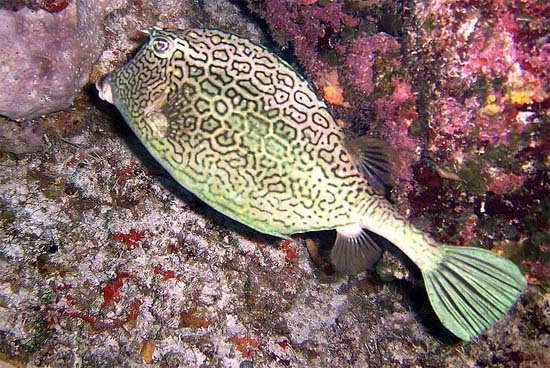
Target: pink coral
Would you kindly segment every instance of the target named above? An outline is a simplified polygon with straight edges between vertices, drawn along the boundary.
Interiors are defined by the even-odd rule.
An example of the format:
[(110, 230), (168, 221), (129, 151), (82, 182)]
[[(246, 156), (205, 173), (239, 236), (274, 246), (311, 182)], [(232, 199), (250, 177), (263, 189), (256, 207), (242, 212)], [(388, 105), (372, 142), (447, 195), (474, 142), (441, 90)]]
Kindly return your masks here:
[(462, 76), (466, 77), (483, 74), (492, 77), (504, 75), (511, 66), (514, 61), (517, 52), (514, 46), (513, 37), (513, 32), (517, 30), (517, 26), (513, 21), (511, 14), (503, 14), (503, 17), (493, 25), (487, 22), (487, 26), (491, 26), (491, 34), (485, 25), (480, 25), (478, 20), (476, 26), (469, 37), (469, 41), (465, 45), (465, 49), (464, 56), (459, 65), (455, 65), (459, 70)]
[(383, 33), (379, 33), (372, 36), (363, 36), (359, 37), (353, 41), (345, 59), (345, 63), (347, 71), (346, 76), (347, 80), (359, 91), (364, 94), (370, 94), (374, 92), (375, 84), (374, 79), (374, 68), (375, 60), (382, 58), (388, 53), (396, 53), (400, 50), (400, 46), (394, 37)]
[(374, 131), (382, 132), (383, 136), (389, 143), (397, 155), (395, 173), (400, 178), (409, 181), (412, 177), (412, 164), (418, 160), (417, 141), (409, 135), (409, 129), (413, 121), (418, 118), (415, 106), (416, 100), (412, 92), (411, 84), (395, 79), (392, 81), (393, 91), (392, 96), (385, 96), (374, 101), (375, 119), (372, 124)]
[(342, 26), (342, 22), (347, 19), (340, 2), (332, 2), (323, 7), (317, 4), (305, 5), (294, 4), (281, 0), (267, 0), (261, 12), (274, 32), (275, 39), (280, 46), (285, 47), (292, 42), (296, 56), (302, 63), (306, 71), (314, 75), (328, 67), (328, 63), (318, 56), (319, 47), (322, 40), (334, 33), (338, 33)]
[[(436, 156), (440, 156), (446, 157), (447, 153), (454, 153), (462, 151), (462, 147), (466, 136), (470, 134), (475, 127), (475, 123), (474, 118), (475, 114), (475, 110), (478, 105), (476, 98), (470, 98), (461, 103), (455, 98), (450, 96), (445, 98), (441, 98), (437, 100), (437, 104), (433, 104), (429, 107), (434, 109), (431, 113), (431, 120), (428, 127), (429, 139), (427, 150)], [(448, 155), (453, 158), (452, 167), (458, 167), (462, 164), (461, 159), (465, 153)]]
[(434, 5), (419, 9), (418, 17), (425, 20), (430, 19), (438, 25), (434, 29), (423, 28), (425, 42), (435, 45), (436, 55), (443, 63), (441, 70), (443, 71), (441, 99), (432, 100), (433, 122), (434, 132), (447, 133), (445, 127), (438, 128), (437, 122), (441, 108), (451, 99), (464, 99), (473, 89), (486, 88), (489, 98), (483, 101), (477, 93), (478, 104), (465, 105), (454, 121), (462, 125), (460, 116), (467, 116), (476, 129), (472, 129), (473, 137), (494, 144), (508, 144), (508, 133), (517, 133), (517, 126), (513, 123), (516, 112), (514, 106), (522, 106), (541, 102), (550, 97), (549, 64), (550, 43), (542, 38), (537, 41), (545, 43), (538, 46), (526, 41), (525, 34), (518, 21), (517, 13), (540, 13), (545, 10), (550, 10), (550, 6), (516, 1), (490, 2), (481, 7), (475, 1), (460, 1), (443, 7)]
[(499, 170), (495, 170), (492, 174), (492, 180), (489, 185), (488, 190), (498, 195), (503, 195), (511, 192), (521, 187), (526, 179), (526, 175), (519, 175), (511, 173), (504, 173)]

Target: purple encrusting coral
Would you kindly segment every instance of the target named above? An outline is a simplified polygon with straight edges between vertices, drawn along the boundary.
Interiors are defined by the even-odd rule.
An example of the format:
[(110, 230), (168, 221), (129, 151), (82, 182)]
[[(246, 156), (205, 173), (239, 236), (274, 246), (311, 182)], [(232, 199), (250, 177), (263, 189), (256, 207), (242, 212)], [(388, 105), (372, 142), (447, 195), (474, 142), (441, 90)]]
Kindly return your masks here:
[(380, 97), (373, 101), (374, 118), (371, 124), (371, 129), (378, 132), (393, 148), (393, 152), (397, 152), (400, 157), (394, 164), (394, 175), (398, 178), (403, 179), (402, 185), (408, 188), (410, 180), (412, 176), (412, 163), (417, 162), (420, 153), (418, 140), (409, 134), (410, 126), (419, 118), (415, 108), (416, 104), (416, 98), (413, 93), (411, 83), (397, 79), (393, 79), (391, 84), (393, 91), (390, 96), (386, 96)]
[[(415, 15), (420, 27), (416, 39), (419, 44), (431, 45), (424, 50), (428, 63), (422, 70), (436, 82), (426, 103), (428, 141), (425, 154), (441, 172), (455, 174), (462, 180), (467, 191), (463, 201), (458, 201), (449, 191), (441, 193), (440, 200), (456, 203), (454, 208), (461, 208), (464, 215), (472, 213), (479, 225), (473, 228), (483, 243), (493, 240), (493, 246), (512, 255), (523, 252), (523, 264), (535, 283), (546, 282), (548, 275), (544, 276), (532, 265), (531, 258), (550, 265), (550, 254), (544, 250), (549, 242), (548, 204), (544, 200), (550, 196), (550, 186), (544, 167), (549, 163), (550, 149), (549, 113), (550, 97), (550, 42), (548, 35), (550, 20), (550, 5), (543, 1), (493, 1), (481, 4), (475, 1), (459, 1), (436, 4), (417, 2)], [(459, 234), (464, 230), (458, 222), (455, 233)], [(465, 201), (476, 203), (472, 209)], [(432, 216), (441, 217), (435, 210)], [(487, 229), (482, 224), (492, 224)]]
[[(417, 119), (416, 102), (408, 76), (402, 69), (401, 60), (401, 47), (396, 38), (385, 33), (380, 32), (370, 36), (359, 36), (349, 44), (344, 54), (345, 60), (344, 69), (342, 73), (346, 82), (355, 93), (353, 98), (355, 106), (361, 106), (368, 100), (374, 113), (370, 125), (371, 131), (375, 132), (390, 144), (395, 152), (399, 152), (400, 159), (396, 160), (394, 174), (399, 178), (404, 179), (403, 185), (408, 185), (407, 183), (412, 177), (411, 165), (417, 161), (419, 157), (418, 143), (416, 138), (408, 134), (411, 124)], [(374, 94), (374, 99), (370, 97)]]
[(263, 5), (264, 13), (270, 15), (269, 22), (274, 30), (274, 36), (279, 45), (285, 47), (291, 42), (296, 55), (303, 63), (304, 68), (312, 73), (328, 68), (328, 63), (318, 57), (318, 51), (323, 41), (331, 37), (331, 35), (340, 31), (345, 15), (342, 10), (342, 4), (339, 2), (329, 2), (326, 7), (308, 6), (301, 6), (282, 0), (267, 0)]
[(400, 49), (400, 45), (394, 37), (384, 33), (378, 33), (371, 36), (359, 36), (354, 40), (346, 53), (345, 60), (345, 66), (346, 72), (345, 77), (349, 83), (366, 97), (374, 92), (375, 83), (374, 78), (374, 73), (375, 61), (388, 53), (392, 53), (397, 54)]
[[(512, 154), (517, 153), (521, 146), (514, 137), (522, 133), (525, 126), (530, 124), (529, 118), (535, 118), (534, 113), (521, 114), (522, 111), (532, 111), (532, 107), (547, 102), (550, 96), (549, 40), (528, 28), (545, 18), (530, 18), (543, 16), (545, 7), (547, 20), (550, 7), (541, 3), (513, 1), (503, 2), (490, 2), (481, 8), (472, 1), (450, 3), (448, 7), (429, 6), (425, 8), (417, 7), (417, 18), (425, 25), (421, 30), (421, 38), (432, 45), (429, 56), (440, 60), (440, 95), (430, 101), (427, 108), (436, 123), (430, 126), (431, 139), (429, 149), (436, 157), (445, 155), (448, 150), (444, 143), (459, 136), (464, 143), (453, 150), (454, 156), (449, 162), (460, 170), (464, 163), (475, 158), (479, 153), (477, 146), (481, 143), (491, 146), (506, 146)], [(488, 182), (497, 178), (484, 171), (480, 175), (486, 176)]]

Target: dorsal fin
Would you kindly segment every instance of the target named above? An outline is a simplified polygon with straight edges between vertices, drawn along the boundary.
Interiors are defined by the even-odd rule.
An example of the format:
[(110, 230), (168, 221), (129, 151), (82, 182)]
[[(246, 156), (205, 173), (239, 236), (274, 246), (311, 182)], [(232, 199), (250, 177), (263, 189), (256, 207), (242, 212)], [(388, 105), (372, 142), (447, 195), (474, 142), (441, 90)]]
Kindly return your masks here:
[(346, 145), (357, 167), (362, 173), (372, 187), (378, 192), (382, 194), (385, 192), (385, 185), (391, 186), (393, 183), (393, 170), (394, 164), (393, 157), (396, 157), (393, 151), (387, 142), (377, 138), (366, 136), (346, 139)]

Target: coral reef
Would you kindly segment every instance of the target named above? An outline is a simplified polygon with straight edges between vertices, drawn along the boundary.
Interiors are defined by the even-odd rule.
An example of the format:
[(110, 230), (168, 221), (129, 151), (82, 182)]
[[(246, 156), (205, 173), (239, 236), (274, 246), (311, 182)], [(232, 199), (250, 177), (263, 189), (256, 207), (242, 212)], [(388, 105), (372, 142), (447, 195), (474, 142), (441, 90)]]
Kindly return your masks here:
[[(486, 154), (486, 149), (498, 149), (502, 151), (497, 157), (502, 161), (505, 156), (511, 159), (529, 144), (526, 132), (545, 119), (543, 107), (550, 98), (550, 72), (547, 64), (550, 59), (550, 42), (536, 28), (536, 22), (545, 22), (543, 14), (548, 14), (550, 7), (540, 2), (509, 1), (502, 4), (491, 2), (482, 7), (476, 6), (476, 2), (460, 1), (443, 8), (418, 5), (416, 15), (421, 26), (419, 42), (431, 44), (426, 53), (433, 63), (439, 60), (439, 73), (435, 76), (439, 84), (426, 108), (430, 115), (428, 155), (459, 172), (471, 162)], [(499, 183), (508, 182), (513, 174), (515, 184), (510, 190), (521, 188), (522, 180), (516, 180), (527, 173), (517, 168), (504, 167), (503, 163), (488, 158), (479, 168), (479, 178), (486, 182), (478, 190), (485, 190), (490, 187), (498, 189)], [(544, 114), (538, 116), (537, 110)]]
[[(416, 269), (387, 252), (374, 273), (351, 278), (336, 275), (326, 263), (330, 234), (315, 234), (305, 241), (314, 261), (300, 241), (289, 243), (259, 235), (216, 213), (177, 186), (145, 152), (119, 115), (83, 92), (82, 86), (124, 63), (144, 40), (138, 30), (157, 24), (170, 27), (211, 26), (232, 31), (268, 45), (270, 41), (247, 10), (227, 1), (69, 1), (68, 7), (53, 14), (20, 10), (33, 18), (72, 20), (73, 28), (46, 28), (35, 39), (49, 39), (50, 51), (37, 46), (31, 50), (56, 53), (75, 49), (80, 5), (95, 5), (90, 21), (81, 20), (83, 28), (100, 30), (88, 39), (99, 42), (89, 53), (100, 59), (93, 65), (92, 56), (66, 56), (82, 70), (77, 73), (57, 58), (45, 74), (60, 73), (65, 87), (65, 109), (77, 95), (73, 108), (23, 123), (0, 121), (0, 365), (26, 366), (136, 366), (145, 362), (156, 366), (280, 367), (301, 366), (545, 367), (550, 365), (550, 177), (549, 56), (550, 8), (545, 0), (438, 1), (414, 0), (404, 7), (400, 1), (248, 0), (249, 9), (265, 22), (283, 57), (303, 72), (349, 131), (382, 136), (395, 149), (397, 181), (390, 198), (419, 225), (446, 243), (483, 246), (517, 261), (531, 285), (507, 317), (471, 343), (458, 342), (439, 327), (420, 286)], [(19, 50), (28, 56), (34, 43), (12, 44), (14, 37), (4, 20), (14, 21), (22, 4), (55, 12), (58, 2), (17, 0), (5, 3), (0, 26), (5, 54)], [(25, 110), (23, 97), (7, 108), (18, 114), (46, 114), (40, 106)], [(5, 58), (0, 70), (27, 65), (31, 58)], [(40, 100), (51, 86), (33, 87), (22, 83), (15, 91), (31, 88)], [(100, 48), (105, 28), (105, 48)]]
[[(451, 209), (460, 209), (460, 218), (474, 219), (475, 226), (453, 221), (443, 230), (449, 238), (461, 243), (475, 235), (476, 241), (518, 258), (522, 254), (524, 267), (537, 283), (541, 275), (530, 265), (535, 259), (544, 263), (550, 262), (550, 255), (545, 249), (550, 241), (547, 198), (550, 194), (547, 166), (550, 153), (549, 107), (550, 99), (550, 42), (548, 38), (550, 19), (550, 5), (542, 1), (524, 2), (520, 1), (488, 2), (483, 4), (473, 1), (444, 2), (437, 5), (419, 1), (413, 9), (418, 28), (409, 36), (425, 57), (425, 65), (417, 70), (424, 76), (430, 77), (424, 88), (425, 126), (419, 128), (427, 138), (424, 155), (427, 162), (442, 176), (451, 175), (458, 183), (438, 186), (438, 203)], [(441, 220), (440, 205), (431, 214)], [(416, 193), (411, 195), (418, 200), (420, 195)]]

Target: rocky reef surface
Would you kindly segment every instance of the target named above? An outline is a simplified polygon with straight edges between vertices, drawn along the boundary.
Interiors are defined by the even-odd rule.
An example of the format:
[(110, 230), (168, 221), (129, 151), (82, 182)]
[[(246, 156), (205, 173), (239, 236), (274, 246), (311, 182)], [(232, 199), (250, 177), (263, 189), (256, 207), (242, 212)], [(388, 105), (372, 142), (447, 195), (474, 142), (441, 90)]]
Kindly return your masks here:
[[(205, 0), (201, 1), (13, 0), (1, 4), (0, 114), (15, 120), (0, 117), (0, 366), (116, 366), (291, 367), (343, 366), (360, 367), (545, 367), (550, 365), (550, 9), (546, 1), (410, 1), (406, 7), (397, 1), (257, 0), (241, 1)], [(326, 258), (333, 234), (315, 234), (291, 244), (258, 234), (214, 212), (179, 186), (149, 156), (114, 109), (98, 100), (92, 82), (126, 61), (145, 39), (139, 30), (156, 25), (171, 27), (214, 27), (237, 33), (267, 45), (303, 72), (347, 130), (355, 134), (365, 133), (386, 139), (396, 153), (396, 182), (390, 194), (392, 201), (420, 227), (449, 244), (483, 246), (518, 262), (531, 284), (508, 316), (471, 343), (459, 342), (438, 325), (415, 268), (394, 252), (386, 252), (376, 271), (349, 278), (334, 273)]]
[(0, 115), (19, 120), (36, 118), (45, 114), (69, 108), (78, 94), (88, 82), (91, 69), (103, 50), (103, 19), (105, 14), (113, 10), (113, 5), (120, 6), (116, 0), (80, 0), (71, 2), (65, 1), (56, 2), (49, 0), (42, 4), (45, 8), (32, 9), (24, 7), (16, 11), (9, 9), (0, 9), (0, 48), (2, 52), (2, 62), (0, 66)]

